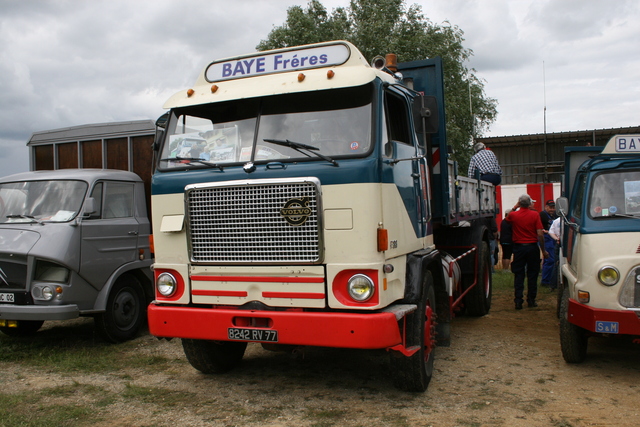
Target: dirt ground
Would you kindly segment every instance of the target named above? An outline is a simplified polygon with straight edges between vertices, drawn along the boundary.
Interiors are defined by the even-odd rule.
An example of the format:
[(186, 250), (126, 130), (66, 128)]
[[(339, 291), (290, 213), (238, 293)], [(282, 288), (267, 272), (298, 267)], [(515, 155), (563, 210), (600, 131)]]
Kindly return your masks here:
[[(76, 385), (76, 391), (64, 399), (76, 399), (79, 404), (89, 405), (100, 414), (99, 426), (472, 426), (640, 426), (640, 347), (627, 341), (590, 338), (587, 362), (580, 365), (567, 365), (561, 356), (555, 312), (555, 295), (543, 289), (539, 298), (539, 307), (514, 311), (510, 292), (495, 293), (491, 314), (481, 318), (458, 317), (453, 323), (451, 347), (436, 349), (435, 373), (428, 390), (422, 394), (403, 393), (394, 389), (389, 376), (388, 359), (386, 353), (312, 348), (299, 355), (269, 352), (251, 343), (240, 368), (225, 375), (207, 376), (194, 370), (185, 360), (179, 340), (161, 341), (147, 335), (139, 337), (129, 351), (168, 359), (161, 370), (125, 366), (105, 374), (58, 373), (54, 370), (23, 370), (20, 364), (8, 363), (0, 367), (2, 393), (19, 393), (34, 387), (39, 389), (68, 384)], [(96, 390), (114, 397), (106, 401), (96, 396)]]

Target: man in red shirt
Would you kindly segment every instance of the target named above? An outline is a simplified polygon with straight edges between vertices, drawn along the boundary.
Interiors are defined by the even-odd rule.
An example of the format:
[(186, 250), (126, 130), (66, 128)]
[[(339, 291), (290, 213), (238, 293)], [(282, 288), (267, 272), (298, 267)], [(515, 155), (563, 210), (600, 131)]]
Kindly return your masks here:
[(549, 254), (544, 248), (544, 232), (539, 213), (532, 208), (533, 201), (528, 194), (523, 194), (506, 219), (512, 226), (513, 258), (511, 268), (514, 275), (515, 303), (516, 311), (523, 308), (524, 281), (526, 276), (528, 285), (527, 302), (529, 307), (537, 307), (536, 299), (537, 295), (537, 281), (540, 268), (540, 251), (542, 250), (544, 258), (548, 258)]

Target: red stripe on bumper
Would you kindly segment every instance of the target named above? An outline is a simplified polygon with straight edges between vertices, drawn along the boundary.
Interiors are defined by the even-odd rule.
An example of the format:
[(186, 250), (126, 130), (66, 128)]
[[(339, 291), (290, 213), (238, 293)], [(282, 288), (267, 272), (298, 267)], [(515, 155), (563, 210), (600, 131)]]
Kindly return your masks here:
[(192, 295), (203, 296), (210, 296), (243, 297), (247, 297), (249, 294), (245, 291), (236, 291), (214, 290), (192, 290)]
[(595, 327), (596, 321), (603, 321), (618, 322), (619, 326), (619, 334), (636, 335), (640, 335), (640, 320), (634, 311), (602, 309), (594, 308), (580, 303), (573, 299), (569, 299), (568, 316), (569, 322), (589, 331), (593, 332), (597, 332)]
[(272, 283), (324, 283), (324, 277), (281, 277), (259, 276), (217, 276), (195, 275), (190, 277), (192, 281), (205, 281), (228, 282), (249, 282)]
[(325, 295), (324, 293), (313, 293), (291, 292), (270, 292), (262, 292), (262, 296), (265, 298), (280, 298), (301, 299), (324, 299)]
[(318, 346), (325, 347), (371, 349), (385, 349), (402, 343), (397, 320), (393, 313), (343, 313), (333, 312), (329, 313), (280, 311), (257, 311), (226, 309), (215, 309), (162, 306), (151, 304), (148, 309), (148, 320), (150, 333), (156, 337), (181, 338), (228, 341), (228, 328), (238, 327), (233, 320), (237, 318), (251, 318), (270, 319), (271, 330), (278, 330), (279, 344)]

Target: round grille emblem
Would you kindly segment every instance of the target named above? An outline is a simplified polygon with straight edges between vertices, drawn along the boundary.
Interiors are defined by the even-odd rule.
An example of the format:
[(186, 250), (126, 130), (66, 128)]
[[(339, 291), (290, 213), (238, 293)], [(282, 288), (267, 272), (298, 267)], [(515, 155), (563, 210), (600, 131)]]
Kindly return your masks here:
[(290, 225), (295, 226), (303, 225), (311, 214), (311, 210), (308, 206), (309, 200), (308, 196), (301, 198), (295, 198), (288, 200), (280, 210), (280, 214)]

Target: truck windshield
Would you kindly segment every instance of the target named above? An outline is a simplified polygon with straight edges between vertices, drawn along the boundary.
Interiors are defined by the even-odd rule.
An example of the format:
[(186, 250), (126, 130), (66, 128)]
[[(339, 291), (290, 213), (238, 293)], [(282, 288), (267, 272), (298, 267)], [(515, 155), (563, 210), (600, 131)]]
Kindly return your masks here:
[(70, 180), (57, 180), (53, 181), (32, 181), (0, 183), (0, 223), (35, 222), (67, 222), (76, 217), (82, 205), (88, 185), (86, 182)]
[[(367, 85), (362, 87), (272, 96), (261, 98), (246, 99), (188, 107), (174, 110), (169, 122), (159, 165), (161, 169), (181, 167), (202, 167), (225, 164), (255, 162), (313, 160), (317, 161), (363, 155), (371, 149), (371, 102), (373, 86)], [(301, 144), (311, 147), (311, 151), (298, 149)], [(289, 144), (281, 141), (294, 142)]]
[(589, 205), (589, 216), (593, 218), (612, 218), (629, 216), (640, 217), (640, 171), (615, 171), (608, 173), (601, 173), (595, 177), (591, 186)]

